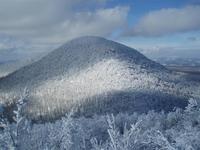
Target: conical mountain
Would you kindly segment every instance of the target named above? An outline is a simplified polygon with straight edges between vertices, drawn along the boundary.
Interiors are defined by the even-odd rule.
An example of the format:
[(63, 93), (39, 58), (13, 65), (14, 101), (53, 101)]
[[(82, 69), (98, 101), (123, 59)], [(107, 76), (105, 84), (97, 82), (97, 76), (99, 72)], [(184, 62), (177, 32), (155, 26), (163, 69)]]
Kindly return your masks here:
[(186, 103), (185, 98), (187, 97), (184, 93), (178, 92), (174, 79), (169, 71), (161, 65), (147, 58), (136, 50), (121, 44), (99, 37), (89, 36), (78, 38), (68, 42), (33, 64), (26, 66), (5, 77), (0, 79), (0, 101), (4, 103), (17, 100), (24, 89), (28, 89), (29, 93), (29, 105), (28, 112), (35, 117), (49, 115), (62, 114), (74, 107), (78, 108), (76, 113), (90, 115), (96, 113), (103, 113), (110, 112), (117, 113), (122, 111), (133, 112), (146, 112), (153, 109), (156, 110), (171, 110), (175, 107), (185, 107)]

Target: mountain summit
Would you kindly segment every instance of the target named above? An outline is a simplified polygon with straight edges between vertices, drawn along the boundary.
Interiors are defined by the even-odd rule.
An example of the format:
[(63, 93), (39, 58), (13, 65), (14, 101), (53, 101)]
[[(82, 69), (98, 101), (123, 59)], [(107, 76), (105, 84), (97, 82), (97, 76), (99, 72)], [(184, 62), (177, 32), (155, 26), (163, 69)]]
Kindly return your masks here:
[(122, 111), (133, 112), (146, 112), (153, 109), (158, 111), (163, 110), (167, 111), (171, 110), (175, 107), (186, 107), (185, 94), (177, 91), (178, 90), (172, 77), (170, 71), (161, 65), (147, 58), (134, 49), (118, 43), (99, 37), (88, 36), (86, 37), (81, 37), (70, 41), (33, 64), (24, 67), (14, 72), (6, 77), (0, 79), (0, 101), (4, 103), (18, 99), (20, 95), (25, 88), (29, 90), (28, 100), (29, 98), (29, 107), (27, 110), (30, 115), (34, 117), (49, 115), (62, 114), (69, 110), (73, 107), (77, 108), (77, 114), (91, 115), (95, 113), (104, 113), (108, 112), (117, 113)]
[(100, 37), (90, 36), (81, 37), (68, 42), (59, 48), (55, 50), (39, 61), (23, 68), (13, 73), (4, 79), (6, 83), (12, 80), (12, 84), (21, 88), (23, 83), (27, 87), (31, 81), (31, 87), (41, 81), (47, 80), (54, 77), (63, 75), (76, 73), (99, 62), (106, 60), (113, 59), (120, 61), (125, 61), (133, 64), (135, 64), (131, 66), (139, 66), (150, 72), (154, 71), (159, 72), (165, 68), (159, 64), (152, 61), (148, 59), (137, 51), (131, 48), (127, 47), (123, 45)]

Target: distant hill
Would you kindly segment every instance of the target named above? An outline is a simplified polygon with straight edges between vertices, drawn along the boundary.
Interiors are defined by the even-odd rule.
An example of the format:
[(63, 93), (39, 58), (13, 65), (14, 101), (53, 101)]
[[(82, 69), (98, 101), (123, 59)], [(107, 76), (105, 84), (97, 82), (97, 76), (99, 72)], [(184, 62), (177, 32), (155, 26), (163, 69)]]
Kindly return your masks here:
[(90, 116), (96, 113), (105, 113), (109, 112), (114, 113), (118, 113), (124, 111), (129, 113), (134, 112), (138, 112), (142, 113), (151, 110), (162, 111), (160, 110), (171, 111), (175, 107), (180, 107), (184, 108), (187, 104), (187, 98), (191, 96), (190, 87), (181, 83), (185, 80), (178, 75), (176, 75), (161, 65), (147, 58), (136, 50), (121, 44), (99, 37), (88, 36), (84, 37), (78, 38), (68, 42), (59, 48), (50, 53), (38, 61), (22, 68), (7, 76), (0, 79), (0, 101), (4, 103), (18, 99), (20, 95), (25, 88), (29, 90), (29, 107), (27, 111), (31, 117), (56, 116), (61, 115), (75, 106), (78, 115), (84, 114), (82, 115)]

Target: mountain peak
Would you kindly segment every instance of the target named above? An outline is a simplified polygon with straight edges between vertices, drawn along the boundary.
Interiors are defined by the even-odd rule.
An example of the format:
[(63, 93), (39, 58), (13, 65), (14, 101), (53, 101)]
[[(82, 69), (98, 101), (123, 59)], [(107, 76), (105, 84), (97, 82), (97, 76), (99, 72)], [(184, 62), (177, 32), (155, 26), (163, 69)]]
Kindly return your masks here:
[[(0, 80), (0, 95), (8, 94), (14, 97), (0, 97), (0, 101), (14, 100), (20, 96), (20, 92), (26, 87), (30, 92), (29, 98), (30, 100), (29, 113), (33, 113), (36, 114), (42, 110), (44, 115), (57, 111), (63, 113), (73, 106), (82, 106), (86, 109), (95, 102), (102, 103), (109, 103), (105, 105), (110, 107), (108, 108), (99, 108), (97, 109), (113, 111), (120, 110), (125, 111), (127, 106), (127, 111), (145, 112), (159, 105), (156, 109), (159, 110), (163, 109), (167, 111), (171, 109), (175, 106), (184, 106), (184, 101), (180, 102), (179, 98), (173, 98), (171, 95), (171, 91), (167, 89), (170, 85), (166, 80), (169, 74), (168, 70), (161, 65), (147, 58), (136, 50), (119, 43), (99, 37), (93, 36), (84, 36), (70, 41), (33, 64), (26, 66)], [(166, 106), (161, 105), (161, 100), (163, 104), (163, 100), (171, 106), (166, 105)], [(112, 102), (117, 105), (109, 106), (109, 105)], [(131, 103), (130, 107), (126, 105)], [(167, 98), (163, 98), (168, 94)], [(149, 96), (149, 99), (144, 98)], [(146, 95), (144, 97), (140, 95)]]

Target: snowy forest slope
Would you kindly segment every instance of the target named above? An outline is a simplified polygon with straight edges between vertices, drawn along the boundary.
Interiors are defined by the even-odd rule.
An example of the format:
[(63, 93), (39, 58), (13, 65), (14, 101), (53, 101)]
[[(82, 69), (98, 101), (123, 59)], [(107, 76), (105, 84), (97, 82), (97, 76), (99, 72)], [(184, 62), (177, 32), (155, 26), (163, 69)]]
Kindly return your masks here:
[(187, 99), (192, 96), (198, 96), (198, 92), (197, 92), (199, 85), (185, 83), (182, 77), (171, 72), (161, 65), (152, 61), (133, 49), (118, 43), (99, 37), (92, 37), (88, 36), (75, 39), (67, 43), (31, 65), (26, 66), (5, 77), (0, 79), (0, 100), (2, 104), (11, 103), (20, 97), (20, 93), (25, 89), (28, 89), (29, 93), (29, 101), (27, 109), (28, 114), (32, 117), (55, 116), (64, 114), (73, 107), (77, 109), (77, 114), (91, 115), (97, 113), (104, 113), (109, 112), (114, 113), (125, 112), (147, 112), (150, 110), (155, 110), (159, 111), (163, 110), (168, 111), (173, 110), (174, 107), (179, 107), (184, 108), (187, 104)]

